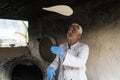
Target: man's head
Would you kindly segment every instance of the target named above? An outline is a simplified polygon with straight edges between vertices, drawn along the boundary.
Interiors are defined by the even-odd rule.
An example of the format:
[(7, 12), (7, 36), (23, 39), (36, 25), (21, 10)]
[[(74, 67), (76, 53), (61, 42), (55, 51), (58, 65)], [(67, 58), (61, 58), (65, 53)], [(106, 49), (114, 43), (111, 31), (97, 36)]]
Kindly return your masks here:
[(69, 28), (67, 34), (68, 42), (69, 40), (70, 44), (74, 44), (75, 43), (79, 40), (81, 35), (83, 31), (81, 26), (80, 25), (76, 23), (72, 23)]

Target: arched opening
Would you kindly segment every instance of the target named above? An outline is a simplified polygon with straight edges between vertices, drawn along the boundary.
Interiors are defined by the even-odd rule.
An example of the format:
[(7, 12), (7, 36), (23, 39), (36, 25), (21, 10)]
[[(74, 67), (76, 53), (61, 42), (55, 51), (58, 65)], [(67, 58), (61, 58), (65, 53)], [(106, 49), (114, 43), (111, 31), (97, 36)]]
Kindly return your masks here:
[(23, 55), (23, 56), (16, 57), (12, 57), (6, 60), (1, 64), (0, 71), (0, 80), (46, 80), (46, 71), (45, 73), (46, 69), (44, 63), (40, 60), (39, 60), (36, 58), (31, 56), (27, 56)]
[(29, 65), (17, 64), (19, 65), (16, 65), (13, 69), (11, 73), (11, 80), (42, 80), (43, 79), (43, 75), (41, 69), (40, 71), (40, 67), (39, 69), (35, 64)]

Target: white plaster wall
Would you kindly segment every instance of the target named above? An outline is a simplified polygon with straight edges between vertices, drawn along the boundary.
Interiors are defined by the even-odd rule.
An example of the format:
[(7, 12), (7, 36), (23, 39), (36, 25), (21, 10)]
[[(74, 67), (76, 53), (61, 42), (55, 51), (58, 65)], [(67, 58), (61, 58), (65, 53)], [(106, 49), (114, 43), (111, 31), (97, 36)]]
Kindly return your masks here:
[(93, 25), (95, 26), (84, 31), (84, 33), (81, 39), (81, 40), (89, 45), (90, 49), (90, 53), (87, 65), (87, 72), (88, 80), (120, 80), (120, 68), (119, 70), (120, 66), (120, 21), (114, 21), (114, 22), (107, 24), (100, 23), (96, 25)]

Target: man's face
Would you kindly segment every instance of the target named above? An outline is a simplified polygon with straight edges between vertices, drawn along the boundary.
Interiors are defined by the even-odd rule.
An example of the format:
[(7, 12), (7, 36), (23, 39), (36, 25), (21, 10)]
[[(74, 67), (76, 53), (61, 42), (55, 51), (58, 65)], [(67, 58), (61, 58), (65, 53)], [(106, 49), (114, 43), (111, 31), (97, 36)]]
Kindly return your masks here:
[(81, 35), (79, 31), (79, 27), (77, 26), (71, 25), (73, 26), (70, 26), (68, 30), (67, 35), (68, 40), (70, 40), (75, 41), (75, 42), (79, 40), (80, 36)]

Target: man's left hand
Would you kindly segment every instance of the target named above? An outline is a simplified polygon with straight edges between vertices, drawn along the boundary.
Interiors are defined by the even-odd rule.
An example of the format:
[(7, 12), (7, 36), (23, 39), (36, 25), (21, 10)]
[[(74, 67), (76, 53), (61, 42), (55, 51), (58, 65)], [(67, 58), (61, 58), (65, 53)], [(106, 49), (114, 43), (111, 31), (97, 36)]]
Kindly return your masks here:
[(52, 46), (51, 48), (51, 52), (54, 54), (61, 56), (64, 56), (65, 52), (63, 49), (57, 46)]

